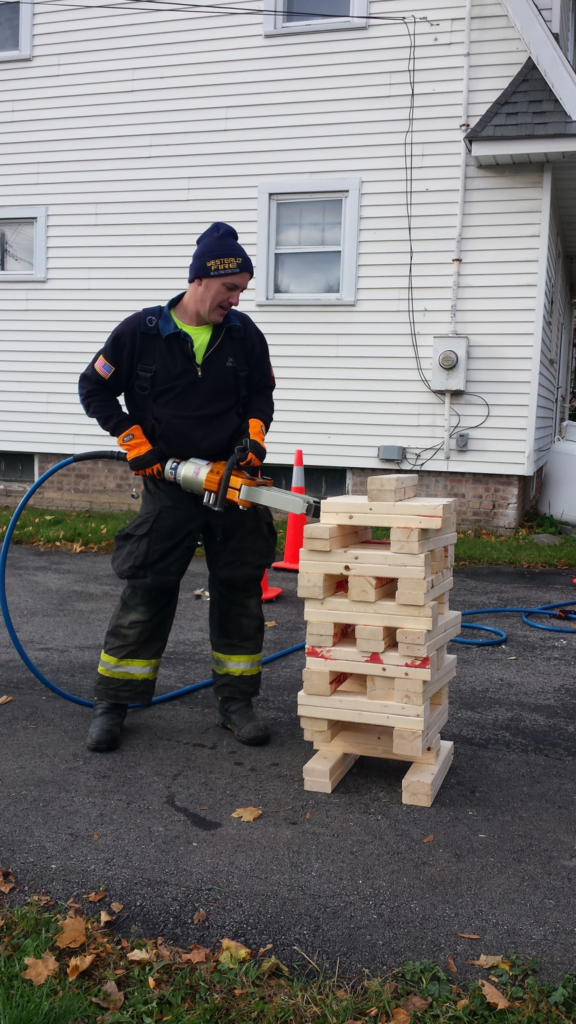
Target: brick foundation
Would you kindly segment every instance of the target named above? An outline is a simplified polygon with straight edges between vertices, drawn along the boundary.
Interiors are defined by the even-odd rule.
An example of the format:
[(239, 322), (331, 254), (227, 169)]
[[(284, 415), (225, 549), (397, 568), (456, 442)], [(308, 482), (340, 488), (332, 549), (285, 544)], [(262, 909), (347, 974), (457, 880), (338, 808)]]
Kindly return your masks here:
[[(457, 513), (459, 529), (473, 529), (480, 527), (497, 533), (511, 535), (521, 522), (527, 509), (538, 497), (542, 480), (542, 469), (532, 477), (493, 474), (424, 472), (419, 473), (418, 487), (419, 495), (433, 497), (444, 496), (458, 499)], [(374, 470), (349, 470), (349, 487), (352, 494), (365, 493), (367, 476), (377, 475)]]
[[(64, 468), (48, 480), (31, 500), (30, 505), (45, 508), (112, 511), (137, 510), (140, 504), (130, 497), (134, 489), (140, 494), (142, 483), (121, 463), (103, 460), (75, 464)], [(0, 505), (16, 506), (30, 484), (0, 482)], [(69, 457), (65, 455), (44, 454), (38, 456), (38, 477), (57, 462)]]
[[(526, 509), (537, 499), (541, 485), (542, 470), (532, 477), (489, 474), (425, 472), (419, 473), (419, 492), (424, 496), (442, 496), (458, 498), (458, 528), (463, 529), (484, 528), (501, 534), (511, 534), (523, 519)], [(112, 511), (137, 510), (140, 506), (130, 497), (135, 488), (139, 495), (143, 486), (122, 463), (103, 461), (70, 465), (48, 480), (30, 502), (37, 507), (108, 510)], [(28, 484), (0, 482), (0, 505), (15, 506), (28, 488)], [(367, 477), (378, 473), (373, 469), (350, 469), (348, 473), (348, 487), (352, 494), (365, 493)], [(38, 475), (42, 474), (53, 465), (68, 456), (62, 455), (39, 455), (38, 460)]]

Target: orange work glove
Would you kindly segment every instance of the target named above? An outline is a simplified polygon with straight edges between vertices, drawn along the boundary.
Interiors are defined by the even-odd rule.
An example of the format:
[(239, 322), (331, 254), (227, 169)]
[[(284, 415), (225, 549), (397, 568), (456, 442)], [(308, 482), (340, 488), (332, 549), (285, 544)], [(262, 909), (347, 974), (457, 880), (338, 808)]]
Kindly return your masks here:
[(266, 433), (266, 429), (263, 423), (257, 419), (249, 419), (249, 436), (245, 438), (241, 447), (236, 450), (242, 452), (246, 455), (239, 463), (240, 466), (247, 468), (253, 468), (261, 466), (266, 456), (266, 448), (264, 442)]
[(136, 425), (118, 437), (118, 444), (127, 454), (129, 467), (135, 475), (144, 476), (152, 476), (158, 479), (163, 479), (164, 473), (159, 450), (151, 445), (145, 436), (140, 426)]

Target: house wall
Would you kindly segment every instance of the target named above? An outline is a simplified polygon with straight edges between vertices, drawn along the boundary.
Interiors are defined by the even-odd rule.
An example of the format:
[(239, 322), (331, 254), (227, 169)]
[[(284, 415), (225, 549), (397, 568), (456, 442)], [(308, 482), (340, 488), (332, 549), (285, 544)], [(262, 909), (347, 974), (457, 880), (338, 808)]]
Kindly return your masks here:
[[(183, 288), (195, 237), (215, 218), (233, 222), (250, 252), (255, 252), (258, 181), (360, 176), (362, 183), (357, 306), (256, 307), (253, 288), (242, 302), (268, 336), (278, 382), (276, 419), (269, 437), (270, 460), (289, 465), (296, 447), (303, 447), (307, 464), (378, 469), (377, 444), (397, 443), (415, 453), (443, 441), (443, 407), (418, 380), (407, 315), (408, 249), (404, 148), (409, 100), (407, 27), (402, 23), (375, 20), (367, 29), (262, 38), (261, 16), (93, 7), (61, 10), (46, 3), (36, 7), (34, 60), (0, 64), (2, 154), (0, 189), (4, 203), (48, 207), (48, 281), (38, 284), (0, 282), (1, 338), (0, 450), (45, 453), (77, 452), (113, 443), (81, 412), (76, 391), (78, 375), (116, 323), (135, 309), (163, 301)], [(537, 168), (478, 168), (468, 163), (457, 329), (470, 337), (468, 386), (472, 394), (454, 398), (463, 429), (471, 432), (469, 452), (454, 453), (449, 468), (438, 455), (422, 471), (517, 475), (525, 472), (543, 172)], [(413, 218), (415, 323), (424, 370), (430, 372), (433, 335), (448, 330), (459, 178), (464, 2), (371, 0), (371, 13), (385, 16), (414, 14), (417, 19)], [(527, 53), (497, 0), (473, 0), (469, 120), (472, 125), (524, 64)], [(479, 427), (485, 408), (482, 398), (490, 403), (489, 419)]]
[(573, 312), (571, 302), (568, 268), (564, 253), (559, 227), (559, 216), (551, 189), (546, 252), (546, 267), (541, 324), (542, 335), (540, 361), (538, 371), (538, 400), (536, 418), (534, 469), (543, 465), (550, 447), (563, 419), (567, 418), (570, 392), (570, 376), (573, 347)]

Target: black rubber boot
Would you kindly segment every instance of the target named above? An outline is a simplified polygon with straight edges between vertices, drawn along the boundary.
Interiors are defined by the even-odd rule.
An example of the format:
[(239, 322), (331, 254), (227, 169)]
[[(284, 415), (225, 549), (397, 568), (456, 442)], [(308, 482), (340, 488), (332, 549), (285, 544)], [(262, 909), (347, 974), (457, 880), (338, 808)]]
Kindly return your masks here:
[(87, 738), (87, 749), (96, 752), (103, 752), (116, 749), (120, 742), (122, 728), (128, 709), (128, 705), (101, 700), (96, 700), (94, 706), (92, 720)]
[(270, 736), (270, 731), (267, 725), (257, 718), (250, 699), (239, 699), (231, 697), (221, 697), (218, 702), (221, 719), (220, 723), (223, 728), (227, 728), (233, 731), (235, 738), (240, 742), (247, 745), (262, 745), (268, 743)]

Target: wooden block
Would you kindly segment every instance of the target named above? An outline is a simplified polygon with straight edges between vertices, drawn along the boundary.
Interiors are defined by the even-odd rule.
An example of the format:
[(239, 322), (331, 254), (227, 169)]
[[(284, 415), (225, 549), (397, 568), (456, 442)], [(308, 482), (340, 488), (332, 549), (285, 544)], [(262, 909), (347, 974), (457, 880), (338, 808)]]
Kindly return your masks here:
[(363, 601), (373, 603), (385, 597), (391, 597), (395, 595), (397, 586), (397, 580), (384, 577), (352, 575), (348, 577), (348, 598), (352, 601)]
[[(393, 504), (395, 511), (377, 513), (373, 511), (352, 512), (348, 511), (321, 511), (321, 519), (323, 523), (343, 525), (347, 522), (352, 526), (370, 526), (420, 528), (434, 529), (440, 531), (445, 524), (441, 515), (435, 516), (427, 514), (416, 514), (407, 510), (401, 511), (401, 506), (407, 506), (412, 499), (407, 501)], [(375, 503), (368, 507), (373, 508)]]
[(395, 694), (395, 683), (393, 678), (368, 675), (366, 677), (366, 690), (367, 698), (373, 700), (394, 702), (399, 703), (396, 699)]
[[(429, 702), (433, 704), (444, 703), (448, 696), (448, 688), (447, 684), (456, 674), (456, 665), (449, 667), (447, 672), (432, 681), (395, 679), (394, 684), (393, 700), (398, 703), (407, 704), (423, 705)], [(441, 693), (446, 690), (445, 697), (437, 698), (437, 694)]]
[(310, 621), (307, 623), (306, 642), (307, 645), (316, 646), (331, 646), (346, 636), (354, 628), (346, 624), (325, 622), (327, 623), (319, 623)]
[(304, 729), (303, 734), (304, 740), (313, 742), (326, 744), (332, 741), (343, 727), (342, 722), (337, 722), (332, 725), (330, 729), (324, 730), (319, 730), (315, 727), (311, 729)]
[[(353, 526), (330, 526), (320, 523), (305, 526), (303, 550), (329, 552), (371, 540), (371, 528), (366, 526), (357, 527)], [(339, 531), (333, 535), (325, 537), (313, 535), (307, 536), (306, 531), (315, 529), (327, 531), (332, 530)]]
[[(422, 645), (430, 642), (440, 635), (455, 627), (460, 625), (462, 616), (459, 612), (454, 611), (443, 615), (439, 615), (436, 626), (431, 630), (427, 631), (418, 627), (398, 628), (397, 637), (398, 644)], [(406, 652), (409, 654), (413, 652)]]
[(332, 753), (321, 751), (316, 753), (303, 769), (305, 791), (320, 792), (331, 792), (357, 760), (357, 755), (337, 752)]
[[(400, 732), (409, 731), (422, 733), (429, 728), (431, 718), (429, 705), (399, 705), (394, 702), (376, 701), (360, 694), (346, 694), (338, 691), (328, 697), (306, 694), (303, 690), (298, 693), (298, 714), (313, 717), (315, 713), (319, 715), (328, 715), (335, 720), (357, 722), (361, 724), (370, 724), (392, 726)], [(407, 751), (399, 750), (400, 753), (412, 753), (411, 749)]]
[[(352, 496), (325, 498), (321, 504), (321, 523), (328, 522), (326, 515), (336, 513), (353, 515), (374, 516), (405, 516), (409, 521), (405, 525), (426, 530), (438, 528), (437, 519), (445, 520), (446, 524), (455, 522), (453, 508), (456, 499), (438, 498), (407, 498), (400, 501), (387, 499), (375, 501), (362, 496)], [(422, 523), (415, 523), (415, 518), (422, 519)], [(396, 522), (394, 526), (402, 525)]]
[(364, 654), (381, 653), (393, 646), (395, 646), (395, 632), (393, 629), (392, 635), (381, 641), (377, 640), (370, 640), (360, 639), (356, 641), (357, 650)]
[[(436, 668), (436, 661), (429, 656), (421, 658), (407, 657), (399, 653), (397, 647), (391, 647), (383, 653), (366, 654), (359, 651), (352, 637), (348, 637), (332, 647), (309, 647), (306, 651), (306, 667), (316, 671), (328, 668), (332, 671), (387, 676), (392, 678), (421, 679), (428, 681), (435, 678), (440, 674)], [(448, 660), (449, 665), (456, 663)]]
[(314, 574), (300, 571), (298, 574), (297, 587), (297, 596), (303, 598), (320, 599), (324, 597), (330, 596), (338, 592), (347, 592), (348, 586), (346, 575), (340, 575)]
[(438, 596), (437, 599), (438, 610), (440, 614), (446, 614), (450, 610), (449, 597), (449, 592), (445, 592)]
[(393, 490), (399, 487), (413, 486), (417, 484), (418, 480), (418, 473), (393, 473), (381, 474), (368, 477), (367, 482), (367, 490), (370, 497), (370, 490)]
[(394, 633), (394, 630), (390, 627), (375, 626), (357, 625), (354, 630), (356, 641), (360, 639), (375, 640), (380, 640), (382, 641), (390, 635)]
[(431, 537), (427, 540), (417, 542), (403, 541), (399, 540), (391, 541), (391, 551), (398, 554), (402, 553), (407, 554), (421, 554), (431, 551), (435, 548), (455, 544), (458, 536), (454, 533), (441, 533)]
[(401, 727), (394, 728), (393, 741), (393, 752), (421, 757), (424, 750), (433, 740), (447, 721), (449, 706), (447, 702), (439, 707), (434, 709), (429, 718), (426, 729), (421, 732), (415, 729), (408, 729)]
[(320, 731), (326, 731), (330, 730), (335, 726), (341, 724), (334, 720), (329, 720), (325, 718), (315, 717), (310, 717), (305, 715), (300, 717), (300, 722), (301, 728), (305, 731), (309, 730)]
[(412, 805), (430, 807), (448, 771), (453, 759), (454, 745), (452, 741), (441, 741), (439, 757), (434, 765), (418, 764), (413, 764), (404, 777), (402, 784), (402, 803)]
[(439, 571), (428, 578), (421, 579), (399, 578), (399, 586), (401, 585), (403, 591), (421, 593), (427, 593), (444, 582), (452, 577), (452, 571), (448, 569)]
[(435, 651), (433, 656), (435, 656), (437, 660), (437, 665), (440, 669), (445, 663), (448, 656), (447, 646), (445, 644), (439, 646), (437, 650)]
[(434, 628), (437, 622), (438, 612), (434, 602), (424, 606), (402, 606), (393, 599), (385, 598), (373, 603), (348, 600), (347, 595), (335, 595), (327, 598), (316, 600), (305, 600), (304, 615), (306, 620), (313, 619), (317, 621), (326, 620), (326, 613), (332, 614), (332, 621), (339, 621), (354, 625), (358, 624), (392, 626), (399, 628), (409, 628), (421, 625), (428, 630)]
[(431, 590), (423, 593), (404, 588), (399, 581), (396, 596), (396, 600), (399, 604), (408, 605), (418, 605), (422, 606), (427, 604), (431, 601), (439, 601), (439, 606), (439, 611), (445, 611), (440, 606), (444, 602), (440, 600), (446, 592), (452, 589), (454, 585), (454, 581), (452, 575), (450, 577)]
[[(405, 761), (412, 761), (411, 757), (400, 754), (395, 754), (392, 749), (392, 730), (388, 728), (368, 725), (343, 724), (334, 740), (330, 742), (315, 740), (315, 749), (326, 751), (354, 753), (359, 756), (365, 756)], [(439, 755), (441, 741), (439, 735), (417, 760), (411, 763), (435, 764)]]
[[(344, 549), (332, 552), (313, 552), (314, 559), (303, 558), (304, 548), (300, 553), (300, 568), (303, 572), (338, 574), (353, 576), (384, 576), (395, 579), (411, 579), (420, 580), (431, 575), (431, 567), (423, 565), (405, 565), (404, 560), (410, 557), (430, 557), (430, 555), (417, 556), (395, 555), (400, 560), (398, 564), (390, 564), (390, 553), (388, 548), (382, 548), (382, 555), (372, 552), (374, 558), (380, 561), (365, 562), (348, 557), (351, 551), (358, 549)], [(333, 560), (328, 563), (319, 559), (329, 556)]]
[(449, 697), (449, 685), (442, 685), (430, 698), (430, 703), (431, 707), (441, 705), (448, 701)]
[(327, 669), (317, 670), (305, 668), (302, 674), (304, 692), (312, 694), (329, 696), (343, 684), (348, 677), (348, 673), (344, 673), (333, 671)]

